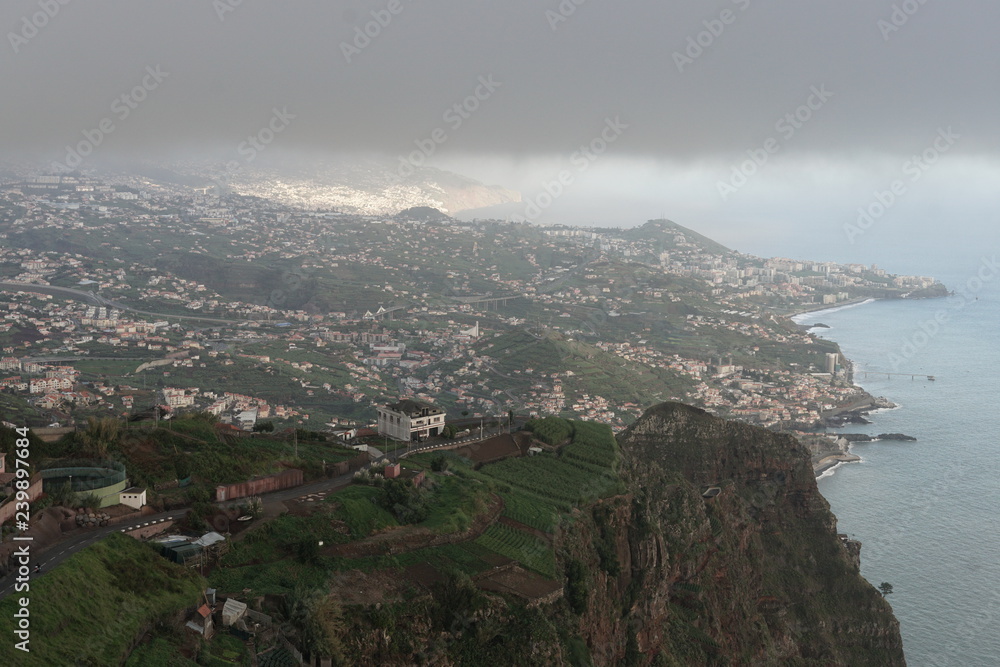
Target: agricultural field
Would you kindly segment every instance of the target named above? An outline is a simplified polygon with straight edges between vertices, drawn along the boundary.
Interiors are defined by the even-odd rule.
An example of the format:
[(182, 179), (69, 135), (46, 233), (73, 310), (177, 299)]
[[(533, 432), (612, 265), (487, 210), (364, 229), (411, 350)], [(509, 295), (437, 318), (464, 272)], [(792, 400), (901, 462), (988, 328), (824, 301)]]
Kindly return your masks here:
[(604, 469), (615, 470), (619, 459), (619, 452), (617, 443), (606, 425), (590, 422), (572, 421), (573, 433), (573, 441), (562, 450), (562, 455), (571, 459), (597, 466)]
[[(424, 494), (430, 512), (422, 522), (402, 527), (391, 512), (378, 504), (379, 488), (355, 485), (332, 494), (304, 517), (297, 512), (281, 516), (246, 532), (209, 578), (222, 591), (250, 589), (256, 594), (291, 592), (298, 581), (320, 585), (335, 571), (423, 571), (428, 567), (438, 572), (460, 571), (474, 576), (510, 559), (547, 578), (557, 577), (555, 555), (546, 534), (553, 534), (569, 510), (620, 490), (617, 443), (606, 424), (549, 420), (551, 428), (572, 434), (572, 441), (557, 453), (504, 460), (475, 470), (467, 460), (446, 455), (448, 472), (427, 472), (434, 486)], [(503, 516), (522, 525), (494, 522), (475, 538), (457, 543), (401, 551), (390, 556), (344, 557), (330, 555), (329, 545), (342, 545), (391, 530), (419, 530), (426, 534), (449, 534), (464, 531), (486, 510), (494, 493), (504, 501)], [(411, 457), (413, 467), (429, 468), (440, 454), (426, 453)], [(313, 547), (321, 540), (326, 547), (320, 549)]]
[[(528, 458), (510, 459), (484, 467), (478, 472), (506, 487), (540, 499), (545, 503), (562, 511), (618, 491), (620, 485), (616, 473), (618, 454), (617, 444), (608, 426), (591, 422), (571, 421), (551, 418), (529, 422), (529, 428), (541, 428), (546, 437), (561, 438), (567, 433), (572, 434), (572, 441), (557, 454), (544, 453)], [(547, 510), (542, 510), (538, 515), (545, 516)], [(514, 504), (524, 507), (523, 500)]]
[[(490, 484), (504, 501), (503, 516), (534, 530), (550, 534), (556, 531), (564, 514), (576, 507), (621, 491), (622, 484), (617, 475), (619, 457), (618, 446), (608, 425), (591, 422), (571, 421), (552, 417), (535, 421), (543, 424), (557, 438), (572, 433), (572, 441), (555, 454), (548, 453), (522, 458), (514, 458), (486, 465), (476, 471), (456, 457), (448, 460), (456, 462), (450, 468), (456, 475), (472, 482), (477, 480)], [(494, 524), (475, 542), (548, 577), (549, 556), (538, 555), (534, 547), (524, 550), (524, 544), (538, 545), (534, 542), (513, 544), (513, 537), (505, 531), (513, 531), (533, 540), (540, 539), (527, 532)], [(424, 454), (412, 458), (414, 462), (429, 461), (432, 455)]]
[(555, 553), (547, 542), (526, 532), (500, 524), (493, 524), (476, 541), (480, 546), (518, 562), (530, 569), (550, 579), (554, 579), (556, 575), (555, 564)]
[(548, 533), (552, 533), (558, 526), (560, 518), (560, 508), (555, 502), (549, 502), (535, 495), (511, 488), (513, 489), (502, 493), (505, 503), (503, 516), (540, 531)]
[(24, 398), (18, 395), (5, 392), (0, 392), (0, 412), (6, 421), (20, 425), (39, 426), (44, 425), (47, 423), (42, 414)]
[(571, 424), (567, 420), (552, 416), (531, 420), (525, 425), (526, 429), (531, 431), (535, 437), (553, 447), (561, 445), (573, 435), (574, 430)]

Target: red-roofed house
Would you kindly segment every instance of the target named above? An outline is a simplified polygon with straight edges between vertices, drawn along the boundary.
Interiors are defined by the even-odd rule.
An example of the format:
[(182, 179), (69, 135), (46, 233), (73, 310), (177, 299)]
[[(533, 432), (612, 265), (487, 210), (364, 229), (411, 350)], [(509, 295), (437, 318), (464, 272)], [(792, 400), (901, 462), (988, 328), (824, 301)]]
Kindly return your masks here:
[(186, 627), (202, 635), (206, 638), (210, 638), (213, 634), (213, 628), (212, 609), (206, 604), (202, 604), (195, 612), (193, 619), (186, 624)]

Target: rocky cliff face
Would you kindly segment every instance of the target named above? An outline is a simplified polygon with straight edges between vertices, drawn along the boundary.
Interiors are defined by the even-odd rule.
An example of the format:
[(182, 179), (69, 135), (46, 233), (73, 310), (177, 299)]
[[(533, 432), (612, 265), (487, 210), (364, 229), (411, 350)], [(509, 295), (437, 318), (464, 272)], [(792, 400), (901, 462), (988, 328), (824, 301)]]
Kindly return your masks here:
[[(855, 556), (836, 534), (836, 520), (816, 486), (808, 452), (793, 438), (742, 424), (717, 419), (698, 409), (678, 404), (663, 404), (653, 408), (618, 438), (625, 458), (623, 472), (630, 494), (602, 502), (578, 528), (563, 534), (563, 559), (582, 561), (593, 575), (585, 611), (580, 617), (578, 632), (588, 642), (594, 664), (756, 665), (905, 665), (898, 625), (886, 600), (858, 573)], [(596, 547), (611, 539), (618, 566), (609, 568)]]

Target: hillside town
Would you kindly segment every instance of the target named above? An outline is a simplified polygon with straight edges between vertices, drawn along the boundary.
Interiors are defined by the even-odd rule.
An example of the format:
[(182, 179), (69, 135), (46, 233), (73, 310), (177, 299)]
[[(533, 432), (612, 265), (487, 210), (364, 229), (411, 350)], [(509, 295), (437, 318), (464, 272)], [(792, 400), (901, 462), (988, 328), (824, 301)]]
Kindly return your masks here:
[[(47, 176), (27, 173), (0, 186), (0, 293), (1, 391), (22, 402), (47, 423), (71, 424), (89, 414), (126, 416), (159, 407), (164, 413), (204, 410), (243, 430), (265, 420), (326, 427), (373, 423), (376, 406), (397, 395), (437, 401), (452, 414), (495, 415), (514, 409), (529, 415), (555, 414), (604, 421), (620, 430), (658, 399), (686, 400), (721, 415), (769, 426), (809, 424), (857, 397), (845, 361), (833, 350), (819, 350), (812, 334), (790, 324), (783, 315), (864, 300), (940, 295), (944, 289), (931, 277), (893, 275), (878, 267), (755, 257), (735, 252), (665, 220), (630, 229), (543, 228), (499, 221), (459, 222), (429, 210), (412, 209), (397, 216), (360, 216), (334, 210), (304, 211), (249, 197), (227, 195), (220, 186), (187, 187), (137, 176)], [(654, 397), (630, 396), (588, 385), (586, 368), (558, 367), (567, 356), (613, 360), (657, 374)], [(533, 359), (524, 344), (552, 344), (556, 357)]]

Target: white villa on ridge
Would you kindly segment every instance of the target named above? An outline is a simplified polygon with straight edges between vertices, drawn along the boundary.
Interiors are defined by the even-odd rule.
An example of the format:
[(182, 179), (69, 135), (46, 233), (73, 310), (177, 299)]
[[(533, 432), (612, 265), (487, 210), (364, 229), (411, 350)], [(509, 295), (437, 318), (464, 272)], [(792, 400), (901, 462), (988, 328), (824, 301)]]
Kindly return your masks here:
[(420, 440), (426, 437), (433, 437), (441, 434), (445, 423), (445, 414), (444, 410), (424, 401), (405, 399), (397, 403), (377, 408), (378, 414), (378, 429), (379, 435), (402, 441)]

